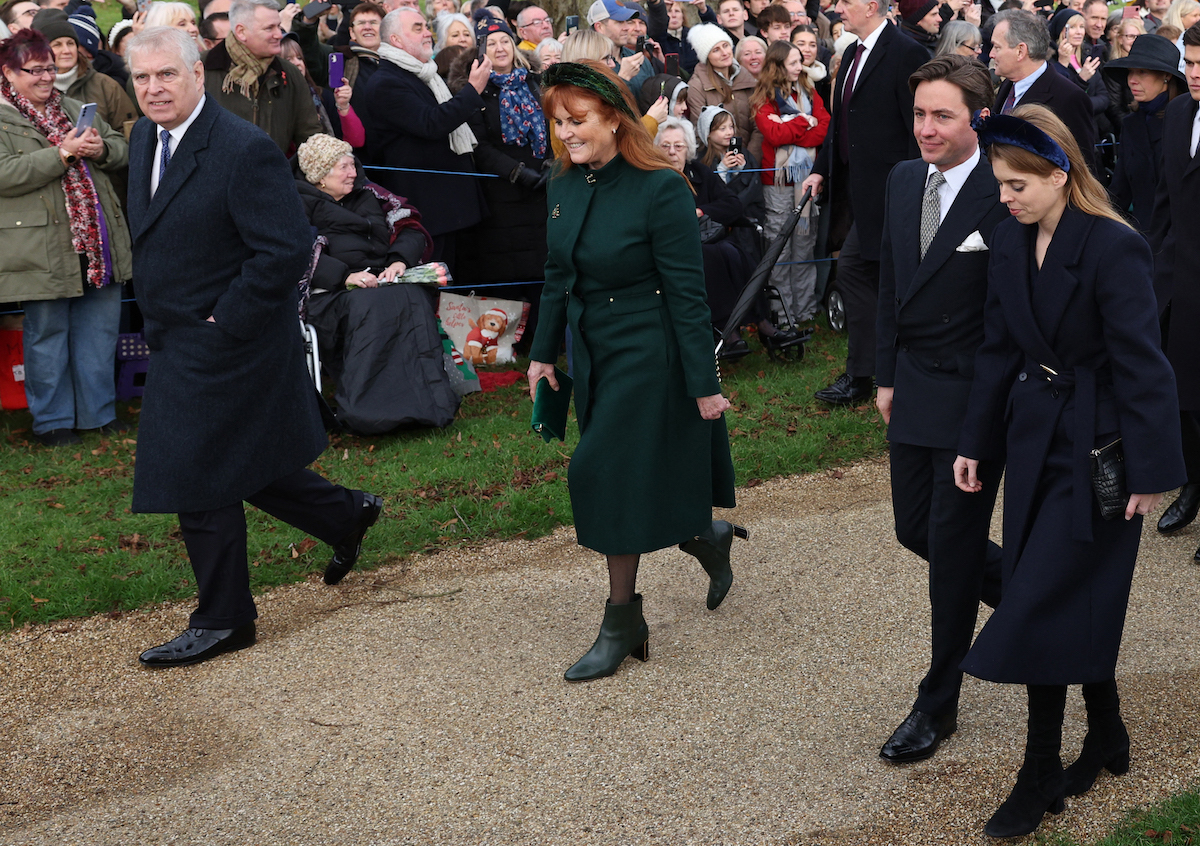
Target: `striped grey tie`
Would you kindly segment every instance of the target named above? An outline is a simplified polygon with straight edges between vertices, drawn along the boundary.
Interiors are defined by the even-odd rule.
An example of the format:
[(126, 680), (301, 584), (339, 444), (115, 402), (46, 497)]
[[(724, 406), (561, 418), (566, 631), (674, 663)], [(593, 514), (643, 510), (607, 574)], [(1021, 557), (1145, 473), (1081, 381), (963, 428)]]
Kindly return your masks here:
[(930, 175), (923, 200), (922, 208), (920, 234), (920, 255), (923, 259), (940, 226), (940, 203), (938, 193), (939, 187), (947, 182), (941, 171), (935, 171)]

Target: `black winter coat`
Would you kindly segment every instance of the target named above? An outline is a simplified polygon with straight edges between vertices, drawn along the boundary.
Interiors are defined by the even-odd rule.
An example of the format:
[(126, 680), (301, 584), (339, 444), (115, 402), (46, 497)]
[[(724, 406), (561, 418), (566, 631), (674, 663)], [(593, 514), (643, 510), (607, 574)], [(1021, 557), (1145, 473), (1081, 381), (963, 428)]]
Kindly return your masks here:
[[(511, 181), (512, 173), (523, 165), (541, 173), (545, 160), (536, 156), (528, 144), (506, 144), (502, 138), (500, 115), (500, 87), (490, 80), (482, 95), (483, 107), (472, 114), (469, 125), (479, 141), (474, 160), (480, 172), (496, 174), (500, 178), (480, 179), (489, 215), (462, 237), (468, 242), (459, 249), (455, 281), (459, 284), (538, 281), (543, 279), (547, 254), (546, 237), (546, 193), (544, 188), (532, 190)], [(531, 73), (526, 80), (534, 99), (540, 102), (541, 91), (537, 75)], [(547, 128), (546, 155), (550, 157), (550, 134)]]
[(1120, 152), (1109, 190), (1118, 209), (1130, 216), (1135, 227), (1145, 234), (1150, 230), (1156, 188), (1163, 161), (1163, 113), (1145, 114), (1140, 110), (1127, 116), (1122, 123)]
[[(370, 164), (392, 167), (473, 173), (475, 169), (470, 154), (456, 154), (450, 147), (449, 134), (484, 106), (482, 99), (472, 86), (466, 86), (445, 103), (439, 104), (430, 88), (415, 75), (385, 60), (366, 83), (366, 113), (360, 115), (367, 134), (367, 160)], [(421, 211), (424, 226), (433, 237), (475, 226), (486, 212), (479, 177), (389, 171), (379, 170), (372, 174), (376, 181), (389, 190), (404, 197)]]

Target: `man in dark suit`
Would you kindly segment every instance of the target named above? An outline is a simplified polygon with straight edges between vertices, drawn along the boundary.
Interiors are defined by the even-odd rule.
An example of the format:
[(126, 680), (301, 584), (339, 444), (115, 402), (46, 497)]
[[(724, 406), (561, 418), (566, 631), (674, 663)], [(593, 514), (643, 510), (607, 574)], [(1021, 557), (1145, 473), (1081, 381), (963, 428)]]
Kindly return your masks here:
[[(1185, 73), (1190, 97), (1178, 96), (1168, 104), (1163, 125), (1163, 163), (1160, 169), (1149, 240), (1155, 255), (1155, 291), (1164, 328), (1163, 338), (1165, 351), (1175, 370), (1180, 403), (1184, 454), (1189, 480), (1174, 503), (1164, 512), (1157, 529), (1165, 533), (1179, 530), (1194, 521), (1200, 506), (1200, 335), (1194, 330), (1200, 320), (1200, 285), (1195, 282), (1200, 269), (1200, 208), (1200, 163), (1197, 140), (1200, 135), (1200, 23), (1189, 28), (1183, 35)], [(1193, 557), (1200, 563), (1200, 548)]]
[(995, 63), (996, 72), (1005, 80), (999, 87), (993, 110), (1007, 115), (1019, 104), (1034, 103), (1047, 106), (1064, 122), (1077, 142), (1092, 171), (1097, 172), (1096, 130), (1091, 101), (1083, 90), (1047, 64), (1046, 57), (1051, 47), (1050, 33), (1045, 20), (1035, 14), (1021, 10), (1005, 10), (993, 16), (991, 56)]
[(880, 265), (876, 404), (889, 428), (892, 493), (897, 539), (928, 562), (932, 625), (932, 659), (911, 712), (880, 751), (883, 759), (900, 764), (933, 756), (941, 741), (955, 731), (962, 672), (959, 667), (970, 646), (981, 596), (992, 607), (999, 600), (1000, 548), (987, 537), (1003, 467), (1002, 445), (994, 444), (993, 460), (980, 462), (981, 495), (964, 493), (954, 485), (953, 467), (972, 380), (974, 355), (983, 339), (983, 314), (987, 291), (988, 247), (995, 225), (1011, 215), (1000, 202), (997, 185), (970, 123), (974, 112), (985, 114), (994, 94), (989, 73), (980, 63), (957, 55), (947, 55), (927, 63), (909, 78), (915, 96), (913, 129), (923, 158), (898, 164), (888, 179)]
[[(387, 167), (475, 173), (471, 154), (478, 142), (465, 124), (469, 117), (485, 106), (481, 96), (491, 75), (490, 59), (473, 64), (468, 83), (453, 97), (432, 62), (433, 35), (418, 9), (402, 7), (388, 13), (381, 24), (380, 65), (365, 87), (367, 147), (370, 162)], [(479, 178), (380, 170), (373, 176), (386, 188), (407, 198), (422, 214), (422, 222), (434, 240), (433, 259), (454, 264), (454, 233), (478, 224), (486, 210)]]
[(833, 240), (845, 235), (837, 263), (838, 283), (845, 305), (849, 347), (845, 373), (815, 397), (831, 404), (850, 404), (870, 397), (875, 369), (875, 334), (884, 192), (887, 175), (896, 164), (920, 155), (911, 130), (913, 98), (907, 79), (930, 56), (926, 50), (886, 21), (887, 3), (882, 0), (839, 0), (837, 8), (846, 30), (861, 39), (855, 53), (848, 48), (838, 72), (832, 102), (830, 130), (809, 177), (802, 185), (817, 194), (830, 182)]
[(151, 355), (140, 422), (133, 497), (134, 512), (176, 512), (197, 581), (199, 604), (185, 633), (139, 656), (144, 665), (158, 667), (190, 664), (254, 644), (256, 611), (249, 584), (243, 500), (332, 545), (335, 552), (324, 578), (334, 584), (355, 564), (364, 534), (383, 508), (379, 497), (340, 487), (305, 469), (326, 447), (315, 393), (304, 360), (297, 314), (297, 285), (308, 265), (312, 236), (284, 156), (264, 132), (223, 109), (204, 93), (204, 70), (194, 41), (178, 28), (157, 26), (132, 37), (127, 51), (135, 92), (144, 115), (132, 133), (128, 214), (133, 241), (135, 285)]

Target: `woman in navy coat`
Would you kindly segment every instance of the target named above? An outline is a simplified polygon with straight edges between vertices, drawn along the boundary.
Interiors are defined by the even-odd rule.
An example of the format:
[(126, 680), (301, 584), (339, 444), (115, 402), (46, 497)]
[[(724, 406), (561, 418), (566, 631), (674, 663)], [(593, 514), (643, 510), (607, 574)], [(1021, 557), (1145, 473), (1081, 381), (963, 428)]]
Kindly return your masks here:
[[(1163, 494), (1184, 482), (1174, 375), (1161, 350), (1149, 246), (1111, 206), (1065, 125), (1043, 106), (1022, 106), (1008, 116), (994, 116), (976, 124), (1012, 217), (996, 226), (990, 267), (984, 343), (976, 358), (976, 374), (955, 468), (956, 484), (965, 491), (979, 491), (975, 459), (998, 425), (1006, 428), (1007, 454), (1003, 532), (1002, 599), (962, 664), (964, 671), (987, 680), (1028, 685), (1029, 719), (1025, 760), (1012, 793), (986, 825), (987, 835), (1013, 837), (1036, 830), (1045, 812), (1061, 812), (1064, 796), (1086, 792), (1102, 767), (1121, 775), (1129, 766), (1129, 737), (1121, 718), (1114, 675), (1144, 515), (1158, 506)], [(1122, 439), (1129, 499), (1123, 518), (1103, 519), (1091, 489), (1090, 451)], [(1069, 684), (1082, 684), (1090, 724), (1080, 757), (1064, 772), (1059, 755), (1066, 691)]]

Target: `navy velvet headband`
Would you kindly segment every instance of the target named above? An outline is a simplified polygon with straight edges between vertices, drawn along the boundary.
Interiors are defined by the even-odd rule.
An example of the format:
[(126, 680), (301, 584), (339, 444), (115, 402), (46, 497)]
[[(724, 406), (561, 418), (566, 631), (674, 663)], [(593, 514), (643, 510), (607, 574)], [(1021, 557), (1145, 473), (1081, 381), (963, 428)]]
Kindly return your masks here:
[(986, 147), (995, 144), (1014, 146), (1035, 154), (1051, 162), (1065, 172), (1070, 172), (1070, 162), (1064, 150), (1046, 133), (1029, 122), (1011, 115), (996, 114), (983, 119), (976, 111), (971, 124), (978, 136), (981, 144)]

